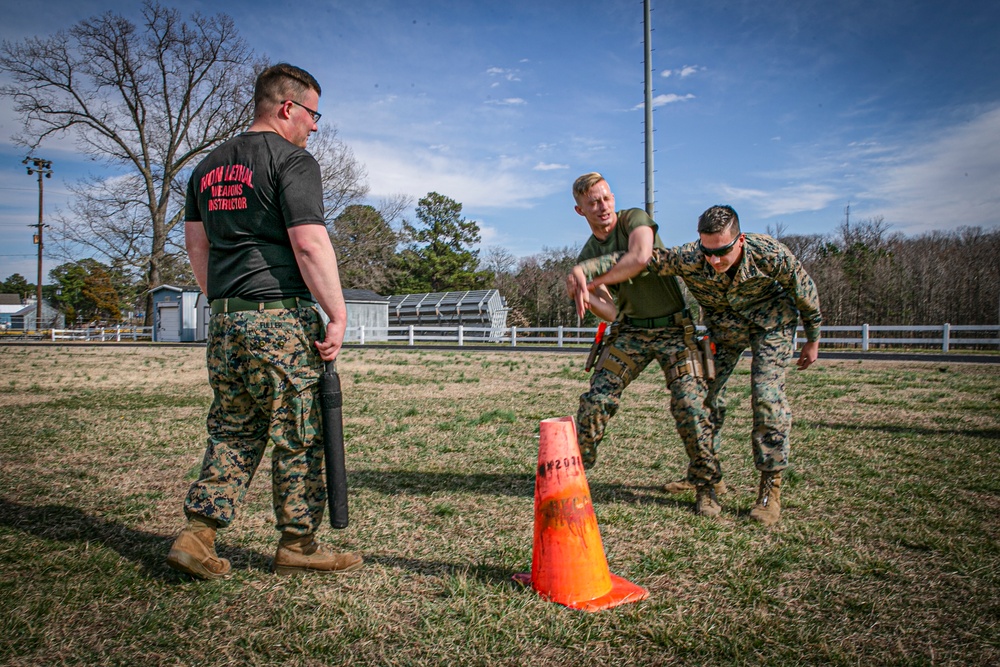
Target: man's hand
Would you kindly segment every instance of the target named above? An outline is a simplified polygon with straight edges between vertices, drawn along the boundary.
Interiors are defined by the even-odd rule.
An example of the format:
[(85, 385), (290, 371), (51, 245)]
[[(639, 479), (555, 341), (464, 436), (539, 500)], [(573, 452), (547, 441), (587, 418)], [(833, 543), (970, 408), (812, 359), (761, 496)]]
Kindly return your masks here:
[(804, 370), (818, 359), (819, 341), (815, 341), (813, 342), (808, 342), (803, 345), (797, 364), (799, 370)]
[(323, 340), (315, 342), (315, 345), (320, 354), (321, 358), (326, 362), (334, 360), (337, 356), (342, 347), (345, 329), (332, 321), (326, 326), (326, 334)]
[(582, 269), (578, 266), (574, 266), (571, 272), (566, 279), (566, 287), (568, 295), (574, 300), (576, 307), (577, 315), (581, 318), (585, 316), (590, 304), (590, 294), (588, 290), (586, 277)]

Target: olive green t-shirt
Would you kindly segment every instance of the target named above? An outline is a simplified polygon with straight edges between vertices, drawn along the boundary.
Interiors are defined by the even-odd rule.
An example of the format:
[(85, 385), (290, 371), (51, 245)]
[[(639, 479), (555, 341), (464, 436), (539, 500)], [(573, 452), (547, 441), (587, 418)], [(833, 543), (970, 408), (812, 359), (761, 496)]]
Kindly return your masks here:
[[(615, 300), (620, 315), (643, 319), (664, 317), (683, 310), (686, 305), (675, 277), (658, 275), (645, 270), (628, 282), (607, 286)], [(658, 226), (642, 209), (633, 208), (619, 211), (617, 224), (607, 239), (603, 242), (591, 235), (578, 256), (577, 263), (593, 258), (619, 251), (624, 252), (628, 250), (629, 234), (638, 227), (647, 226), (654, 230), (654, 248), (665, 248), (657, 232)]]

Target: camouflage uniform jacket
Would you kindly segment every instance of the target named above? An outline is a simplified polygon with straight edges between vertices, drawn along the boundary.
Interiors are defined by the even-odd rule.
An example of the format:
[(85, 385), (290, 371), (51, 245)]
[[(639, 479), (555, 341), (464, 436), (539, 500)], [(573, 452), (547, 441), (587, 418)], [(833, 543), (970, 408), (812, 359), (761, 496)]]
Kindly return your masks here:
[[(822, 318), (816, 286), (799, 261), (784, 245), (767, 235), (746, 233), (744, 251), (734, 278), (718, 272), (707, 262), (698, 242), (692, 242), (675, 248), (655, 249), (648, 265), (650, 271), (665, 275), (680, 276), (702, 307), (706, 325), (713, 330), (744, 326), (747, 321), (769, 330), (797, 323), (801, 315), (807, 341), (819, 341)], [(580, 266), (589, 279), (610, 269), (624, 253), (615, 253), (583, 262)]]

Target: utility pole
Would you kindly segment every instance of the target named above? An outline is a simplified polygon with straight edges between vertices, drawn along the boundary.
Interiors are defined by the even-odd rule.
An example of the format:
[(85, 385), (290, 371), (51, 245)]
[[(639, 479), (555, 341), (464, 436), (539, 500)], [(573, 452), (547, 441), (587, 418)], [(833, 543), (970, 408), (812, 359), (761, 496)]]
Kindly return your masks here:
[(651, 0), (644, 0), (645, 56), (645, 92), (644, 103), (645, 117), (645, 190), (646, 212), (650, 217), (655, 219), (655, 211), (653, 171), (653, 124), (651, 42), (651, 25), (650, 8)]
[(52, 162), (44, 159), (28, 156), (21, 163), (27, 165), (27, 175), (38, 174), (39, 198), (37, 232), (35, 236), (35, 240), (38, 246), (38, 259), (36, 293), (36, 333), (41, 331), (43, 318), (42, 309), (43, 250), (43, 176), (51, 179), (52, 171)]

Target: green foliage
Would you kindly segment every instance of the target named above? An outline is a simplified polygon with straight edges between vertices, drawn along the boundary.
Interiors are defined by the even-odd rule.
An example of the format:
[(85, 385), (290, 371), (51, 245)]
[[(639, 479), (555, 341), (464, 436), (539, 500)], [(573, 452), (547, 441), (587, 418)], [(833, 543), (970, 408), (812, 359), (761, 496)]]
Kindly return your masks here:
[(396, 293), (442, 292), (485, 288), (491, 276), (488, 272), (478, 270), (478, 251), (471, 248), (481, 240), (477, 222), (460, 217), (463, 205), (434, 191), (419, 200), (416, 215), (419, 225), (403, 221), (403, 232), (410, 242), (398, 257), (397, 264), (402, 273), (392, 289)]
[(18, 273), (14, 273), (0, 284), (0, 293), (9, 294), (17, 294), (22, 300), (36, 292), (36, 285), (30, 283), (22, 276)]
[(399, 240), (398, 234), (377, 209), (369, 205), (350, 205), (333, 220), (330, 236), (337, 254), (339, 272), (344, 288), (368, 289), (382, 294), (392, 284), (396, 270), (395, 253)]
[(111, 268), (93, 259), (88, 258), (76, 262), (63, 264), (50, 271), (50, 278), (57, 283), (60, 293), (55, 296), (55, 301), (64, 312), (68, 323), (79, 320), (88, 321), (95, 319), (115, 321), (121, 319), (120, 298), (114, 284), (114, 273)]

